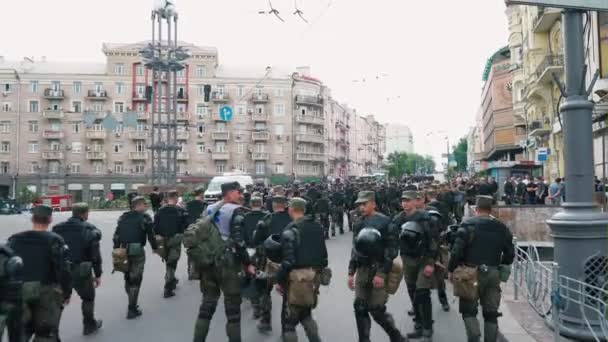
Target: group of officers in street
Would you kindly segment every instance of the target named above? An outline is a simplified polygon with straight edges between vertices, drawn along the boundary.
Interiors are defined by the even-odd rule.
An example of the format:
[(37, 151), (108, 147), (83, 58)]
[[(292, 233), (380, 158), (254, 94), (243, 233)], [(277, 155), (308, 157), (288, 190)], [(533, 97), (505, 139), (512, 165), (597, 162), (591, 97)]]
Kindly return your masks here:
[[(189, 280), (199, 280), (202, 299), (194, 329), (194, 342), (206, 341), (220, 296), (224, 296), (227, 338), (231, 342), (241, 341), (241, 305), (243, 297), (249, 299), (253, 307), (253, 316), (261, 333), (272, 332), (272, 289), (276, 289), (282, 296), (280, 327), (283, 342), (297, 341), (296, 326), (301, 324), (309, 341), (321, 341), (318, 326), (311, 313), (319, 301), (320, 286), (329, 286), (331, 279), (326, 243), (332, 226), (343, 234), (345, 214), (353, 234), (352, 250), (348, 266), (347, 287), (354, 292), (353, 308), (359, 342), (370, 342), (372, 319), (386, 332), (391, 342), (414, 340), (432, 341), (434, 323), (430, 292), (435, 288), (443, 310), (450, 311), (445, 281), (454, 274), (454, 281), (460, 281), (460, 274), (475, 274), (475, 296), (460, 296), (459, 309), (464, 321), (468, 341), (497, 341), (501, 281), (506, 281), (504, 274), (515, 257), (510, 230), (491, 215), (492, 197), (477, 196), (475, 216), (453, 226), (453, 208), (441, 198), (450, 198), (439, 185), (400, 184), (399, 212), (394, 202), (386, 201), (386, 205), (378, 205), (378, 188), (375, 184), (339, 185), (332, 189), (314, 184), (290, 190), (277, 186), (269, 193), (248, 189), (244, 192), (239, 183), (232, 182), (221, 185), (222, 200), (207, 207), (201, 198), (202, 190), (195, 191), (196, 197), (183, 208), (178, 205), (178, 193), (172, 190), (165, 195), (165, 205), (154, 208), (154, 216), (148, 215), (145, 197), (135, 196), (130, 199), (130, 210), (120, 216), (113, 237), (113, 263), (115, 271), (123, 272), (128, 301), (126, 319), (134, 319), (142, 315), (139, 296), (146, 258), (145, 247), (147, 242), (165, 264), (164, 298), (174, 297), (178, 282), (175, 273), (183, 247), (187, 247)], [(41, 204), (32, 210), (32, 230), (14, 234), (0, 249), (0, 337), (6, 327), (10, 341), (59, 341), (59, 322), (74, 289), (82, 299), (83, 335), (95, 334), (103, 324), (95, 316), (95, 291), (101, 285), (102, 261), (100, 250), (101, 231), (88, 222), (89, 209), (86, 203), (74, 204), (71, 218), (52, 227), (52, 209)], [(402, 335), (386, 305), (392, 293), (389, 284), (396, 274), (399, 283), (403, 277), (412, 306), (406, 314), (413, 317), (414, 330)], [(193, 250), (204, 243), (205, 262), (200, 262)], [(476, 316), (481, 303), (484, 322), (483, 330)], [(202, 236), (209, 225), (217, 235)], [(357, 193), (353, 200), (349, 200), (350, 193)]]

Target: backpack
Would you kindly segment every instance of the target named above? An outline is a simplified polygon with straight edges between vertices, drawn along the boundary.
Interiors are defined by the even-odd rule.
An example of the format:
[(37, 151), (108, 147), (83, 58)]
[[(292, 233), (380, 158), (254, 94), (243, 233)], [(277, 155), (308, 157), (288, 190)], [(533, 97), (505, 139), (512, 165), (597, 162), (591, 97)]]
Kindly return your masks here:
[(183, 244), (187, 251), (188, 256), (193, 263), (199, 268), (207, 268), (215, 264), (216, 260), (225, 249), (227, 244), (221, 237), (219, 230), (215, 224), (214, 219), (225, 202), (221, 202), (208, 216), (199, 219), (188, 227), (183, 236)]

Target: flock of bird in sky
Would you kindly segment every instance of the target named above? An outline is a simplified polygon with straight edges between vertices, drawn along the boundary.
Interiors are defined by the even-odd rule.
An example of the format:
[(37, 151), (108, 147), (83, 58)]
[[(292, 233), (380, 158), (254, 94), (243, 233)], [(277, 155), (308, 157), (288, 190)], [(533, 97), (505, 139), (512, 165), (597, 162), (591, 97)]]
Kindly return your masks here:
[[(270, 8), (268, 12), (264, 11), (260, 11), (257, 13), (262, 14), (269, 14), (273, 15), (277, 18), (282, 22), (286, 21), (280, 16), (280, 12), (276, 9), (273, 6), (271, 0), (269, 0), (269, 6)], [(304, 12), (299, 9), (298, 7), (297, 0), (294, 0), (295, 13), (294, 11), (293, 15), (298, 15), (300, 19), (306, 23), (309, 23), (307, 19), (304, 16)]]

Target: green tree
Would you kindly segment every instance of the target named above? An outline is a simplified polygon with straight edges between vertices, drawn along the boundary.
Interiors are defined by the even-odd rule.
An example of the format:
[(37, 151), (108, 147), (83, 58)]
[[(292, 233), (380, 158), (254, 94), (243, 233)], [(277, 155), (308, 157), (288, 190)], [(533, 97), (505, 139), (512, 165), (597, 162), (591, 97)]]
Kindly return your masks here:
[(456, 171), (463, 172), (467, 170), (468, 163), (467, 158), (468, 142), (466, 137), (462, 137), (456, 146), (453, 146), (453, 151), (454, 159), (457, 163)]
[(388, 156), (387, 170), (388, 170), (389, 177), (399, 179), (405, 175), (418, 174), (418, 173), (425, 174), (430, 174), (434, 172), (435, 168), (435, 163), (431, 156), (422, 156), (416, 153), (394, 152)]
[(17, 201), (22, 204), (30, 204), (38, 200), (39, 199), (39, 195), (31, 191), (26, 187), (23, 187), (17, 196)]

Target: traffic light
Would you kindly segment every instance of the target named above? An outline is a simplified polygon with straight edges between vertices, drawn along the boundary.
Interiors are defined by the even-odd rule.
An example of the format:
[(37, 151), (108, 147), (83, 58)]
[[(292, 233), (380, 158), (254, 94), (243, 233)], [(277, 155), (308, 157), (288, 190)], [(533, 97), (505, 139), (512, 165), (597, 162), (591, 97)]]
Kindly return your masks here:
[(205, 85), (204, 88), (204, 100), (205, 102), (209, 102), (210, 100), (211, 86), (209, 85)]

